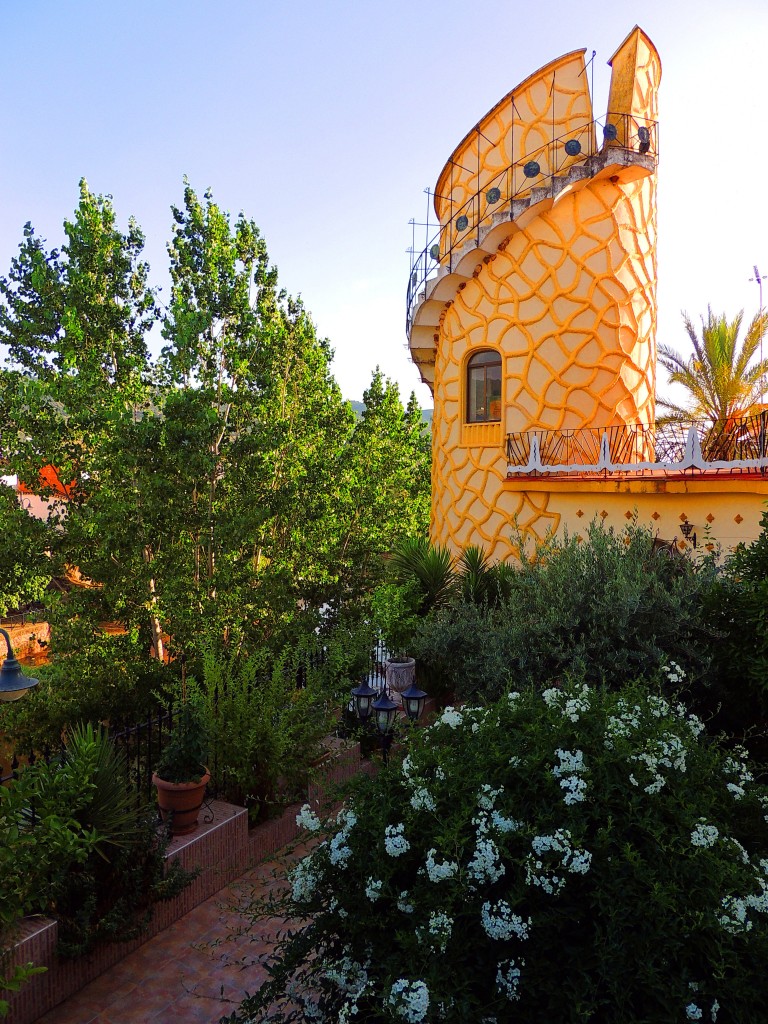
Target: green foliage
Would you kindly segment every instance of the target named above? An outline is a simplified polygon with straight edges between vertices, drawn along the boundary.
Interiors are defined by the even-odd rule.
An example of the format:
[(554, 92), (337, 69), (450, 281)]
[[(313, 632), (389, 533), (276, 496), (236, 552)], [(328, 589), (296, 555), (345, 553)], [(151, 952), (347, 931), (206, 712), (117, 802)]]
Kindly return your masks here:
[(385, 576), (385, 558), (401, 538), (426, 536), (429, 523), (431, 494), (430, 483), (431, 444), (429, 431), (425, 429), (415, 395), (411, 394), (407, 407), (403, 409), (397, 384), (384, 378), (378, 367), (364, 396), (364, 409), (349, 438), (339, 464), (335, 467), (336, 487), (334, 516), (338, 519), (339, 534), (332, 550), (332, 573), (338, 577), (337, 601), (342, 602), (357, 598), (372, 589)]
[(174, 709), (174, 726), (170, 739), (163, 749), (155, 770), (158, 777), (167, 782), (174, 783), (199, 782), (205, 773), (209, 747), (208, 710), (194, 691), (187, 699), (177, 704)]
[(155, 811), (145, 811), (134, 818), (134, 828), (131, 844), (115, 849), (109, 861), (93, 856), (63, 877), (53, 893), (53, 907), (59, 926), (58, 954), (65, 957), (83, 956), (101, 942), (123, 942), (137, 937), (144, 932), (151, 919), (155, 903), (173, 898), (192, 881), (198, 872), (185, 871), (177, 860), (167, 863), (165, 855), (171, 838), (169, 832), (158, 829)]
[(43, 600), (51, 580), (50, 558), (46, 553), (46, 529), (42, 523), (28, 514), (20, 505), (14, 489), (0, 482), (0, 616), (6, 615), (11, 611)]
[(418, 612), (421, 616), (433, 609), (445, 606), (453, 595), (455, 588), (455, 575), (452, 557), (448, 548), (441, 545), (433, 545), (424, 536), (404, 537), (396, 546), (392, 553), (389, 565), (391, 575), (398, 584), (405, 585), (416, 585), (420, 598)]
[(0, 947), (12, 939), (14, 925), (21, 916), (41, 912), (59, 919), (60, 953), (75, 956), (92, 948), (99, 940), (123, 940), (139, 933), (149, 919), (152, 903), (176, 894), (193, 876), (176, 866), (165, 871), (164, 855), (170, 837), (155, 828), (154, 815), (141, 812), (128, 788), (124, 755), (113, 747), (105, 733), (88, 725), (72, 729), (66, 750), (49, 764), (39, 762), (22, 770), (18, 778), (0, 790), (0, 830), (4, 838), (0, 853), (4, 897), (0, 904)]
[[(23, 964), (16, 964), (7, 969), (3, 967), (3, 959), (2, 954), (0, 950), (0, 991), (15, 993), (33, 976), (46, 972), (47, 968), (34, 965), (30, 962)], [(0, 997), (0, 1017), (6, 1017), (10, 1009), (10, 1002)]]
[[(293, 646), (273, 663), (265, 652), (245, 658), (228, 658), (208, 650), (204, 656), (202, 682), (190, 681), (190, 692), (197, 701), (208, 726), (211, 751), (219, 788), (224, 798), (247, 807), (253, 820), (268, 816), (276, 806), (294, 799), (306, 786), (312, 760), (318, 756), (322, 739), (329, 731), (333, 701), (322, 671), (306, 667), (305, 651)], [(304, 686), (298, 686), (300, 667), (305, 676)]]
[(388, 652), (397, 655), (403, 655), (408, 652), (417, 626), (421, 618), (418, 610), (423, 600), (423, 595), (415, 580), (405, 583), (383, 582), (371, 593), (370, 604), (372, 621)]
[(269, 966), (270, 980), (227, 1019), (231, 1022), (296, 1019), (421, 1022), (524, 1021), (528, 1024), (627, 1024), (669, 1024), (670, 1020), (753, 1021), (764, 1015), (763, 973), (768, 947), (768, 789), (753, 782), (748, 765), (704, 740), (702, 722), (650, 692), (645, 683), (616, 692), (581, 685), (509, 695), (487, 708), (447, 709), (430, 729), (414, 731), (408, 755), (375, 777), (359, 777), (343, 810), (323, 827), (307, 806), (299, 818), (309, 831), (326, 838), (292, 870), (290, 890), (253, 910), (292, 921)]
[(139, 831), (136, 818), (136, 801), (125, 784), (128, 776), (125, 753), (114, 746), (104, 729), (94, 729), (92, 724), (78, 724), (69, 731), (65, 749), (61, 756), (61, 762), (73, 776), (84, 780), (90, 788), (88, 802), (72, 813), (84, 832), (96, 832), (101, 838), (95, 849), (105, 860), (109, 859), (104, 848), (127, 847), (136, 841)]
[(498, 607), (460, 602), (433, 613), (420, 624), (411, 651), (442, 679), (458, 700), (478, 694), (493, 698), (511, 687), (542, 684), (569, 674), (583, 674), (587, 681), (617, 686), (639, 676), (650, 676), (671, 658), (683, 666), (695, 684), (707, 668), (710, 632), (703, 618), (702, 599), (712, 584), (714, 569), (708, 561), (697, 568), (692, 562), (655, 553), (651, 532), (632, 524), (620, 532), (592, 523), (583, 542), (574, 536), (548, 543), (504, 578), (509, 597)]
[(659, 361), (669, 374), (671, 383), (681, 385), (688, 393), (691, 403), (690, 408), (684, 408), (669, 400), (659, 399), (659, 406), (671, 419), (697, 417), (703, 417), (718, 421), (726, 421), (730, 418), (746, 415), (753, 406), (761, 400), (768, 374), (768, 359), (752, 364), (768, 325), (768, 313), (761, 311), (753, 318), (743, 342), (739, 343), (738, 337), (743, 319), (743, 310), (730, 322), (725, 315), (715, 315), (709, 307), (706, 321), (702, 318), (701, 339), (688, 314), (683, 314), (684, 324), (694, 352), (687, 361), (671, 346), (659, 345)]
[(732, 735), (739, 736), (761, 761), (768, 762), (768, 746), (762, 725), (768, 712), (768, 513), (764, 513), (761, 522), (761, 533), (755, 542), (738, 548), (726, 561), (705, 601), (705, 615), (711, 630), (712, 668), (707, 692), (702, 695), (702, 705), (718, 726)]
[[(142, 257), (143, 237), (135, 224), (120, 232), (110, 197), (93, 195), (83, 181), (76, 215), (65, 224), (66, 245), (51, 252), (29, 225), (8, 276), (0, 281), (0, 339), (11, 355), (0, 375), (0, 433), (15, 440), (8, 454), (11, 469), (36, 487), (43, 469), (59, 481), (42, 492), (57, 500), (66, 488), (69, 501), (54, 500), (47, 523), (33, 527), (13, 512), (8, 544), (31, 558), (48, 551), (45, 569), (58, 577), (77, 570), (81, 578), (66, 598), (67, 615), (84, 634), (105, 622), (122, 623), (143, 653), (162, 661), (167, 645), (195, 661), (209, 643), (281, 649), (303, 611), (331, 604), (336, 610), (356, 599), (383, 575), (383, 556), (400, 536), (425, 530), (429, 512), (429, 441), (414, 397), (404, 411), (396, 385), (375, 372), (358, 424), (330, 374), (331, 348), (318, 334), (302, 304), (279, 289), (277, 275), (256, 225), (242, 214), (235, 219), (185, 181), (183, 203), (173, 207), (173, 237), (168, 247), (172, 288), (165, 314), (158, 309)], [(165, 348), (154, 362), (145, 343), (150, 329), (161, 319)], [(18, 565), (10, 557), (0, 591), (17, 600)], [(64, 627), (53, 631), (54, 650), (71, 651)], [(32, 550), (25, 550), (25, 532), (34, 531)]]
[(3, 880), (4, 897), (0, 904), (0, 944), (6, 943), (15, 922), (25, 914), (48, 911), (51, 894), (75, 865), (84, 863), (106, 838), (92, 828), (82, 828), (81, 817), (87, 815), (93, 787), (90, 779), (79, 775), (75, 766), (65, 760), (51, 765), (40, 763), (22, 770), (18, 779), (0, 789), (0, 833), (5, 838), (0, 847), (0, 876)]
[(142, 720), (155, 705), (154, 691), (170, 683), (172, 670), (147, 655), (148, 644), (142, 642), (137, 632), (124, 635), (109, 635), (93, 625), (88, 617), (65, 620), (67, 605), (62, 603), (51, 618), (56, 651), (50, 664), (36, 667), (34, 673), (40, 680), (39, 685), (22, 700), (7, 706), (3, 713), (3, 731), (18, 751), (56, 749), (70, 728), (79, 722), (133, 723)]

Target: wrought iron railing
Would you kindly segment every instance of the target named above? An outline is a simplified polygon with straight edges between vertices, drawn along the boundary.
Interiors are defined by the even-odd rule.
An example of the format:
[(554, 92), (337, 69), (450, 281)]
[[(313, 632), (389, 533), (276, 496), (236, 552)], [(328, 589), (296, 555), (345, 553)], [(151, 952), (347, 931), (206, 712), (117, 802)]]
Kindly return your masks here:
[(654, 426), (635, 424), (568, 430), (535, 430), (508, 434), (505, 441), (509, 476), (524, 473), (601, 473), (649, 470), (688, 471), (759, 471), (764, 474), (768, 468), (768, 410), (753, 415), (716, 421), (670, 421)]
[[(129, 783), (142, 800), (150, 800), (152, 791), (152, 772), (177, 723), (171, 706), (153, 711), (140, 722), (112, 725), (109, 730), (110, 739), (125, 755)], [(55, 750), (47, 748), (43, 752), (13, 753), (9, 765), (0, 764), (0, 786), (9, 783), (27, 766), (44, 759), (49, 764), (64, 752), (63, 746)], [(320, 647), (298, 660), (295, 667), (295, 684), (300, 689), (306, 685), (309, 671), (323, 667), (327, 660), (325, 648)], [(368, 678), (372, 685), (383, 687), (385, 678), (384, 662), (389, 655), (380, 639), (369, 653)], [(214, 754), (209, 765), (211, 776), (209, 791), (214, 794), (219, 790), (219, 766)]]
[(474, 232), (479, 245), (481, 228), (508, 206), (509, 219), (514, 219), (514, 201), (532, 188), (548, 185), (568, 167), (585, 164), (594, 157), (615, 150), (658, 157), (658, 123), (627, 114), (609, 112), (604, 118), (586, 122), (579, 128), (555, 138), (506, 167), (484, 182), (481, 188), (460, 207), (450, 207), (449, 217), (430, 236), (429, 213), (426, 225), (426, 245), (419, 255), (411, 248), (411, 263), (407, 293), (406, 333), (410, 335), (413, 313), (428, 280), (442, 267), (452, 270), (456, 250), (462, 248)]

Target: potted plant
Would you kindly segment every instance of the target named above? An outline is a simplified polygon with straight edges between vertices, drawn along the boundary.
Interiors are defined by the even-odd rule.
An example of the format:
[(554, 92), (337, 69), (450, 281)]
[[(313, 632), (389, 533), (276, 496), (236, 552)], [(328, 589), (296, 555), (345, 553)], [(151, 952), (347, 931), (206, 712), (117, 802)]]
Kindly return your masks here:
[(387, 649), (388, 656), (385, 662), (386, 681), (389, 692), (402, 693), (415, 682), (415, 660), (407, 652), (415, 628), (419, 620), (417, 612), (418, 595), (415, 585), (393, 582), (381, 585), (374, 593), (372, 600), (374, 621), (382, 636)]
[(162, 818), (169, 821), (172, 834), (177, 835), (187, 834), (195, 830), (198, 824), (198, 814), (204, 798), (210, 774), (205, 766), (207, 755), (207, 733), (203, 718), (195, 704), (183, 699), (175, 708), (176, 721), (170, 740), (163, 750), (152, 779), (157, 790), (159, 807)]

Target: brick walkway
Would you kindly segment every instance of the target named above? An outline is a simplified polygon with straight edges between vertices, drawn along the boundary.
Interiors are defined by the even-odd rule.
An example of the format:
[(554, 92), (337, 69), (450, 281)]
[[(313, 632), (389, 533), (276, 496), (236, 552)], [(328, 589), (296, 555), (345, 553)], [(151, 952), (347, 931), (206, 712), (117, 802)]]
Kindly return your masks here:
[[(252, 936), (236, 935), (243, 921), (236, 908), (247, 904), (251, 895), (263, 894), (280, 883), (274, 876), (280, 860), (256, 866), (239, 880), (208, 899), (71, 997), (40, 1018), (36, 1024), (217, 1024), (221, 1016), (232, 1012), (247, 992), (254, 992), (264, 979), (263, 969), (252, 962), (259, 954), (269, 951), (276, 930), (282, 922), (264, 919)], [(299, 847), (293, 856), (301, 855)]]

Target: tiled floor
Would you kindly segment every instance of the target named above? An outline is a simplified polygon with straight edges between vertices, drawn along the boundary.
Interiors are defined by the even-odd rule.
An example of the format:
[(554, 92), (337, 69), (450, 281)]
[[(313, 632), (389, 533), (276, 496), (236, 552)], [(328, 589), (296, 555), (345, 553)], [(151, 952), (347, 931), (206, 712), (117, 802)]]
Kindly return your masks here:
[(271, 941), (280, 922), (262, 919), (250, 935), (237, 934), (244, 919), (237, 911), (251, 896), (265, 893), (278, 884), (275, 874), (279, 861), (255, 867), (240, 880), (206, 901), (64, 1002), (39, 1019), (37, 1024), (216, 1024), (221, 1016), (232, 1012), (246, 993), (256, 991), (264, 977), (263, 969), (252, 961), (271, 948)]

